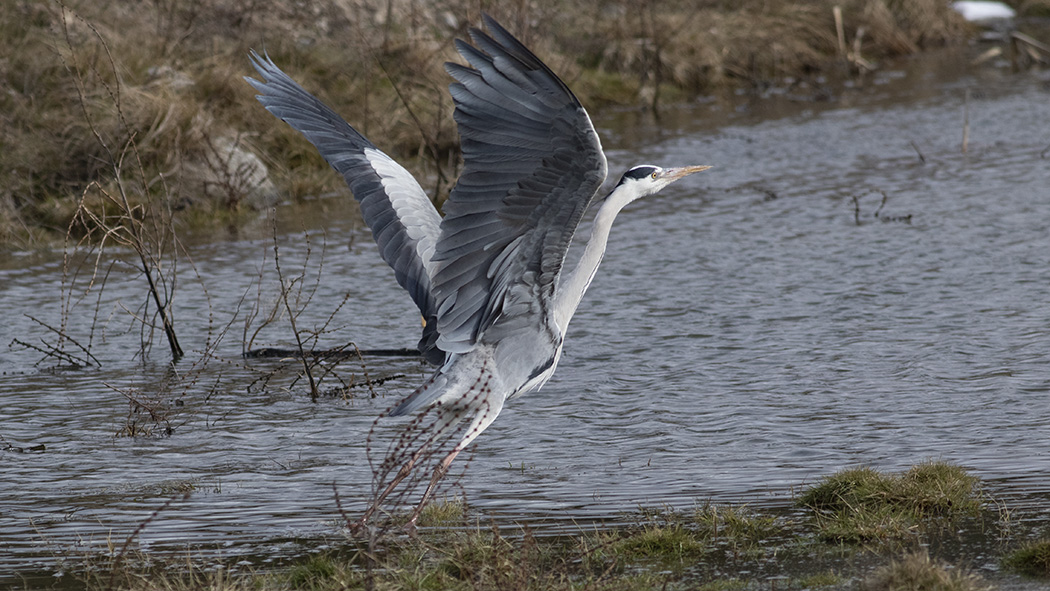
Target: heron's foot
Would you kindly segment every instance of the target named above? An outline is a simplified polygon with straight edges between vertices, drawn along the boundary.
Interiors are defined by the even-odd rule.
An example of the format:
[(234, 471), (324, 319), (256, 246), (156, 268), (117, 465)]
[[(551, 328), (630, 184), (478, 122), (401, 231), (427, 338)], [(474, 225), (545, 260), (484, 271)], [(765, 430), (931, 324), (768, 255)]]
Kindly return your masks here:
[(416, 537), (418, 533), (416, 521), (418, 516), (414, 514), (404, 525), (402, 529), (406, 534), (414, 538)]
[(426, 498), (419, 505), (415, 507), (409, 519), (402, 527), (403, 531), (409, 535), (415, 537), (417, 534), (417, 523), (426, 505)]

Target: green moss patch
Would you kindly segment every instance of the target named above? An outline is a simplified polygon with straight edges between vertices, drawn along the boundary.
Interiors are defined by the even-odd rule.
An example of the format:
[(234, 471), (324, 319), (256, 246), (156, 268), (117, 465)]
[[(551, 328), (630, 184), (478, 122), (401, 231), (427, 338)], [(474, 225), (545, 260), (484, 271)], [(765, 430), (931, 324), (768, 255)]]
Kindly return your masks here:
[(1045, 578), (1050, 578), (1050, 538), (1044, 538), (1026, 544), (1004, 557), (1003, 562), (1004, 566), (1029, 576)]
[(978, 515), (983, 504), (978, 479), (960, 467), (942, 462), (924, 462), (900, 474), (886, 474), (867, 467), (848, 469), (824, 478), (821, 482), (805, 491), (797, 500), (798, 504), (811, 509), (821, 535), (828, 540), (856, 543), (906, 538), (931, 522), (950, 522), (961, 517)]

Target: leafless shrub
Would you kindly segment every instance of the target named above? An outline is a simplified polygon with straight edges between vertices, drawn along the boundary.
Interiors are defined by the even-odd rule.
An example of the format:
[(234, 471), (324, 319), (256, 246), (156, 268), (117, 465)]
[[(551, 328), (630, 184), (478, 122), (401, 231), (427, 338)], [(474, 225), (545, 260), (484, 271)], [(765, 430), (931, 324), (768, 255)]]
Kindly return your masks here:
[[(355, 388), (367, 388), (370, 396), (375, 397), (374, 386), (402, 376), (390, 375), (373, 379), (361, 352), (351, 340), (334, 347), (324, 347), (324, 340), (341, 331), (333, 323), (349, 301), (350, 293), (346, 294), (319, 324), (307, 327), (301, 324), (301, 318), (311, 304), (324, 275), (327, 252), (327, 238), (322, 234), (319, 251), (315, 251), (313, 239), (307, 230), (302, 232), (305, 250), (301, 264), (291, 275), (283, 265), (282, 252), (276, 226), (276, 212), (273, 212), (272, 245), (264, 255), (254, 287), (257, 294), (242, 318), (242, 355), (247, 358), (278, 358), (279, 366), (269, 371), (263, 371), (249, 389), (265, 388), (291, 364), (298, 367), (297, 375), (288, 388), (294, 388), (300, 379), (305, 379), (311, 400), (315, 402), (321, 397), (341, 397), (347, 400)], [(279, 326), (284, 323), (290, 328), (294, 342), (291, 349), (256, 347), (264, 332), (286, 334)], [(348, 361), (356, 361), (355, 367), (364, 379), (356, 379), (352, 368), (347, 376), (340, 365)], [(275, 284), (278, 289), (277, 295), (268, 295), (263, 288)], [(273, 269), (275, 282), (267, 278), (267, 269)], [(325, 385), (334, 381), (337, 385)]]
[[(66, 232), (63, 265), (60, 322), (55, 326), (36, 320), (47, 332), (38, 341), (16, 339), (14, 343), (35, 350), (64, 367), (101, 366), (92, 349), (97, 340), (104, 339), (114, 319), (102, 313), (104, 295), (120, 275), (115, 270), (132, 269), (131, 279), (119, 288), (137, 295), (120, 297), (112, 304), (114, 312), (123, 312), (128, 332), (138, 331), (140, 347), (134, 355), (145, 362), (159, 337), (167, 343), (172, 362), (159, 380), (145, 385), (106, 384), (127, 400), (129, 408), (126, 420), (117, 431), (117, 436), (168, 436), (193, 414), (186, 412), (190, 394), (201, 390), (206, 368), (231, 324), (215, 331), (210, 295), (177, 234), (173, 211), (178, 194), (164, 173), (156, 177), (147, 172), (140, 147), (140, 128), (128, 119), (125, 87), (106, 39), (92, 24), (58, 4), (61, 46), (58, 51), (78, 97), (83, 124), (96, 145), (100, 173), (82, 192)], [(194, 274), (207, 306), (207, 333), (202, 347), (189, 362), (177, 335), (173, 306), (184, 266)], [(204, 404), (217, 389), (221, 375), (203, 396)], [(159, 121), (146, 135), (159, 133), (166, 124)], [(109, 121), (103, 125), (101, 113), (108, 109)]]
[[(211, 399), (223, 387), (223, 377), (221, 373), (213, 377), (205, 369), (213, 359), (214, 351), (209, 348), (189, 366), (181, 370), (175, 365), (170, 365), (156, 383), (132, 387), (119, 387), (106, 383), (107, 387), (123, 396), (128, 401), (128, 413), (123, 424), (115, 434), (119, 437), (165, 437), (173, 435), (177, 429), (185, 425), (209, 404)], [(211, 383), (210, 387), (201, 382), (207, 377)]]
[[(177, 339), (171, 312), (172, 299), (176, 284), (177, 260), (174, 252), (180, 247), (171, 225), (170, 209), (163, 203), (149, 207), (145, 205), (132, 205), (125, 169), (125, 160), (131, 157), (134, 181), (144, 197), (151, 193), (139, 156), (134, 132), (123, 115), (121, 87), (116, 64), (105, 40), (90, 23), (84, 23), (93, 34), (97, 43), (107, 57), (105, 62), (111, 71), (112, 83), (108, 82), (94, 63), (86, 66), (86, 70), (95, 76), (106, 90), (126, 135), (117, 148), (100, 132), (88, 107), (88, 94), (85, 83), (85, 67), (80, 61), (68, 26), (67, 9), (60, 4), (65, 44), (68, 51), (66, 67), (75, 83), (85, 121), (107, 160), (112, 173), (110, 180), (114, 189), (107, 189), (98, 183), (92, 183), (81, 200), (75, 218), (89, 234), (96, 234), (99, 258), (108, 244), (112, 243), (132, 249), (138, 257), (138, 268), (147, 286), (153, 309), (146, 302), (140, 307), (142, 326), (153, 330), (159, 326), (165, 337), (174, 361), (185, 355)], [(91, 207), (86, 196), (92, 189), (97, 193), (99, 209)], [(147, 351), (152, 338), (143, 341), (143, 352)]]

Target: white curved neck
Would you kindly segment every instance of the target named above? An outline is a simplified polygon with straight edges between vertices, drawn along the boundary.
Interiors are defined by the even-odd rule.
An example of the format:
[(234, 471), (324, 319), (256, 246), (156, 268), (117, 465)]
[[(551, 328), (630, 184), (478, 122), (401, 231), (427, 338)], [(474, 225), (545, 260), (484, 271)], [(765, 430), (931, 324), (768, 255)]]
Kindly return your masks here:
[(563, 335), (584, 294), (592, 281), (605, 253), (611, 227), (615, 218), (624, 207), (639, 196), (629, 184), (617, 186), (602, 203), (595, 216), (590, 235), (583, 252), (575, 268), (561, 279), (554, 295), (554, 319)]

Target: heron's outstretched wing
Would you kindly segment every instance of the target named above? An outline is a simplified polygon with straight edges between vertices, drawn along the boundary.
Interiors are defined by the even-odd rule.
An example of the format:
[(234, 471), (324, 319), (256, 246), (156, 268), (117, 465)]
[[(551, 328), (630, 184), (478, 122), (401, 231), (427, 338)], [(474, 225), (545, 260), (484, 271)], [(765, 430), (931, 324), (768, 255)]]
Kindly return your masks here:
[(420, 348), (429, 361), (440, 363), (444, 358), (444, 352), (434, 349), (437, 308), (432, 289), (433, 256), (440, 229), (441, 217), (421, 187), (407, 171), (354, 129), (337, 114), (280, 70), (268, 56), (262, 57), (253, 51), (251, 57), (253, 65), (263, 80), (245, 79), (260, 93), (257, 97), (267, 110), (299, 131), (313, 144), (330, 165), (342, 174), (360, 205), (364, 219), (371, 230), (384, 260), (394, 269), (397, 281), (411, 295), (427, 322)]
[(449, 63), (445, 68), (458, 82), (449, 87), (456, 104), (455, 114), (466, 165), (446, 205), (433, 260), (437, 266), (432, 280), (438, 304), (438, 348), (460, 353), (470, 350), (484, 331), (502, 315), (510, 292), (538, 299), (527, 306), (534, 312), (550, 299), (570, 241), (583, 214), (606, 177), (607, 163), (592, 123), (576, 97), (550, 69), (491, 17), (483, 16), (490, 34), (472, 28), (473, 46), (457, 40), (457, 49), (472, 67)]

